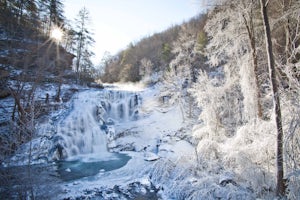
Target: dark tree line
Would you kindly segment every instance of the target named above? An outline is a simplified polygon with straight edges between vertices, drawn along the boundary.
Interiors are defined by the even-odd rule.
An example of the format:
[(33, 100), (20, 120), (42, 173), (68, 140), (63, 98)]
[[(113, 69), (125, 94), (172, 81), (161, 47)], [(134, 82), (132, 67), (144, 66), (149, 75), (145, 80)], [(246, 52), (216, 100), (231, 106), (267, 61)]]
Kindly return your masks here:
[(64, 15), (64, 6), (61, 0), (31, 0), (27, 1), (23, 0), (0, 0), (0, 29), (9, 36), (9, 40), (1, 41), (3, 43), (3, 47), (8, 46), (15, 45), (11, 39), (13, 38), (21, 40), (28, 39), (42, 43), (48, 40), (54, 27), (57, 28), (64, 32), (64, 37), (59, 45), (67, 51), (74, 54), (76, 62), (76, 74), (82, 73), (81, 77), (89, 79), (92, 75), (91, 73), (93, 66), (90, 58), (94, 55), (90, 48), (94, 42), (92, 35), (88, 27), (90, 22), (88, 10), (85, 8), (79, 11), (78, 16), (75, 20), (74, 25), (68, 21)]

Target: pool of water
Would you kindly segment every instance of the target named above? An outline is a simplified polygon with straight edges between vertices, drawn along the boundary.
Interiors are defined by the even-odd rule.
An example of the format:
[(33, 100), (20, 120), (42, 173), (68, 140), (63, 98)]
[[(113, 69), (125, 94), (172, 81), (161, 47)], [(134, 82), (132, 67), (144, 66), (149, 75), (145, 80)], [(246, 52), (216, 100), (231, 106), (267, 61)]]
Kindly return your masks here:
[(125, 154), (115, 153), (110, 153), (105, 156), (106, 157), (98, 158), (94, 156), (83, 156), (67, 159), (69, 160), (60, 161), (56, 162), (58, 177), (64, 181), (73, 181), (81, 178), (88, 177), (92, 177), (99, 173), (103, 173), (105, 172), (114, 170), (122, 167), (125, 166), (130, 159), (131, 157)]

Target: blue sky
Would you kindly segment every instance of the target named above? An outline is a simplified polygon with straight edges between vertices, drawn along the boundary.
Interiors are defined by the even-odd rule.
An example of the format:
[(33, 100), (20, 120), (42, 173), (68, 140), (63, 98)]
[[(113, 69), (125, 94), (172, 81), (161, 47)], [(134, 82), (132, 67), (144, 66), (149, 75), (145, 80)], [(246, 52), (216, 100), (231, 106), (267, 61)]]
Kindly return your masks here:
[(93, 58), (94, 64), (99, 63), (105, 51), (109, 51), (111, 54), (115, 54), (126, 47), (131, 42), (135, 42), (142, 38), (164, 30), (173, 25), (186, 21), (192, 17), (197, 15), (201, 10), (201, 4), (199, 0), (64, 0), (65, 10), (65, 15), (69, 20), (73, 20), (76, 16), (81, 8), (85, 7), (89, 10), (91, 21), (90, 28), (94, 34), (94, 38), (96, 41), (94, 48), (95, 57)]

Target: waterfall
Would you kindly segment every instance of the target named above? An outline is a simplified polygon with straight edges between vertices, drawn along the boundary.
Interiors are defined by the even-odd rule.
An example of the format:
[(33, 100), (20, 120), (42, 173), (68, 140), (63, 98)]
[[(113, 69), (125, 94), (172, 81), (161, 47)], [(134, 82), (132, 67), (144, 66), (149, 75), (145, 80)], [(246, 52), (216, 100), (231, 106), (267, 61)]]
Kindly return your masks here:
[(138, 116), (138, 109), (141, 101), (139, 96), (137, 93), (125, 91), (109, 90), (107, 90), (102, 93), (101, 99), (101, 103), (98, 106), (98, 114), (102, 117), (105, 122), (109, 120), (113, 120), (115, 122), (128, 122), (126, 121), (136, 120)]
[(100, 156), (104, 156), (108, 154), (107, 147), (106, 136), (105, 131), (101, 129), (101, 125), (106, 125), (110, 121), (114, 123), (123, 123), (137, 118), (138, 114), (138, 108), (140, 100), (138, 95), (134, 93), (114, 90), (109, 90), (105, 89), (100, 91), (91, 90), (78, 93), (76, 97), (73, 100), (73, 107), (69, 115), (58, 124), (57, 129), (57, 135), (62, 138), (59, 142), (59, 148), (64, 150), (61, 157), (69, 157), (81, 155), (92, 154)]
[(63, 144), (63, 148), (66, 152), (68, 157), (81, 154), (88, 154), (92, 153), (99, 154), (103, 154), (107, 153), (106, 144), (106, 139), (105, 134), (100, 128), (95, 115), (95, 109), (97, 102), (97, 94), (94, 92), (85, 91), (78, 94), (73, 103), (73, 109), (70, 113), (58, 126), (57, 133), (61, 135), (64, 140)]

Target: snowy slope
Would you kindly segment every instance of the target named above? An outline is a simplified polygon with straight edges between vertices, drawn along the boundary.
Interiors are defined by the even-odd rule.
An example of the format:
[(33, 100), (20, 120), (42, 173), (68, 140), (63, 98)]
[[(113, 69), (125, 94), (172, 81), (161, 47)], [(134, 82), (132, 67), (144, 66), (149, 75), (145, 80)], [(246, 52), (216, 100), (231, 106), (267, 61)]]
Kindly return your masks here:
[[(267, 190), (270, 184), (267, 180), (273, 180), (268, 178), (269, 174), (264, 174), (263, 170), (257, 168), (250, 162), (245, 162), (249, 169), (240, 165), (245, 154), (249, 151), (259, 153), (259, 149), (252, 151), (256, 145), (263, 145), (263, 142), (249, 143), (243, 139), (247, 136), (250, 142), (256, 136), (251, 133), (246, 134), (245, 130), (241, 130), (240, 136), (220, 143), (205, 139), (200, 140), (199, 145), (194, 145), (182, 137), (195, 135), (202, 130), (202, 126), (195, 126), (193, 130), (189, 121), (184, 120), (180, 106), (176, 104), (164, 104), (160, 99), (160, 91), (162, 86), (157, 85), (150, 88), (144, 88), (133, 86), (119, 86), (112, 90), (134, 91), (138, 93), (142, 102), (138, 110), (138, 117), (132, 120), (118, 121), (108, 125), (107, 138), (109, 151), (123, 153), (132, 157), (126, 165), (118, 169), (110, 171), (100, 170), (96, 175), (75, 180), (58, 182), (50, 187), (60, 188), (55, 196), (48, 194), (47, 198), (58, 199), (86, 199), (90, 198), (109, 199), (134, 199), (138, 197), (148, 199), (255, 199), (258, 192), (268, 199), (274, 197), (271, 192), (268, 196)], [(39, 150), (42, 154), (47, 154), (47, 149), (51, 148), (51, 144), (42, 136), (32, 141), (33, 148), (33, 155), (39, 155)], [(54, 120), (49, 124), (52, 129), (57, 126), (59, 120), (73, 116), (72, 110), (61, 113), (53, 113)], [(76, 103), (78, 97), (87, 97), (98, 96), (99, 90), (79, 92), (74, 100)], [(73, 111), (91, 107), (81, 107), (86, 102), (93, 102), (97, 106), (96, 100), (78, 98), (83, 100), (80, 106)], [(42, 130), (49, 130), (49, 126), (41, 127), (41, 131), (51, 138), (50, 133)], [(66, 169), (66, 173), (75, 173), (70, 169)], [(19, 158), (16, 162), (27, 163)], [(256, 178), (255, 173), (258, 173), (261, 179)], [(235, 157), (241, 160), (234, 161)], [(14, 162), (15, 156), (10, 162)]]
[(102, 171), (96, 176), (92, 178), (86, 178), (62, 185), (63, 190), (67, 192), (59, 197), (62, 198), (72, 198), (80, 197), (83, 199), (88, 197), (93, 198), (100, 197), (121, 199), (125, 199), (124, 194), (132, 195), (132, 189), (133, 185), (138, 186), (135, 190), (140, 194), (147, 195), (154, 193), (156, 194), (149, 199), (202, 199), (206, 198), (211, 199), (255, 199), (254, 193), (248, 185), (240, 182), (234, 172), (223, 168), (218, 161), (218, 159), (213, 160), (209, 163), (199, 160), (200, 156), (196, 157), (196, 147), (184, 140), (180, 139), (177, 135), (185, 131), (187, 135), (193, 133), (187, 129), (188, 123), (183, 121), (181, 111), (178, 105), (168, 106), (162, 104), (159, 100), (159, 88), (154, 87), (140, 91), (143, 103), (140, 109), (139, 120), (116, 124), (111, 131), (114, 131), (114, 140), (110, 140), (108, 145), (112, 151), (121, 151), (131, 156), (131, 160), (123, 167), (117, 170), (106, 172)]
[[(85, 195), (84, 191), (90, 191), (90, 196), (96, 196), (97, 188), (102, 188), (102, 190), (107, 190), (116, 186), (125, 188), (132, 183), (137, 182), (141, 183), (144, 187), (149, 188), (152, 183), (151, 174), (157, 176), (156, 170), (158, 163), (177, 163), (182, 162), (181, 165), (189, 165), (195, 161), (195, 151), (193, 146), (187, 142), (176, 137), (176, 133), (185, 126), (179, 106), (165, 107), (159, 100), (159, 88), (146, 88), (140, 92), (143, 103), (139, 111), (139, 119), (124, 123), (118, 123), (113, 127), (115, 132), (114, 135), (115, 139), (110, 141), (108, 145), (112, 151), (119, 151), (130, 144), (133, 151), (123, 151), (132, 157), (125, 167), (109, 172), (100, 172), (96, 177), (84, 179), (76, 181), (76, 184), (72, 183), (62, 186), (67, 193), (61, 196), (62, 198), (71, 197), (76, 197)], [(158, 184), (156, 189), (162, 191)], [(138, 91), (138, 90), (131, 87), (130, 90)], [(128, 86), (125, 90), (129, 90)]]

